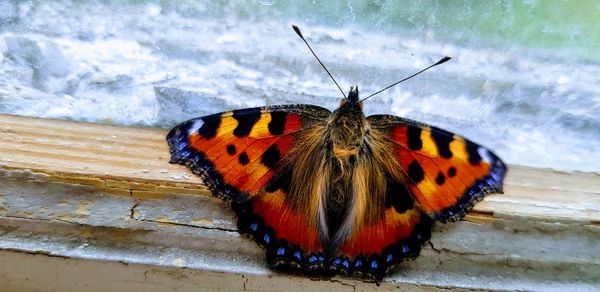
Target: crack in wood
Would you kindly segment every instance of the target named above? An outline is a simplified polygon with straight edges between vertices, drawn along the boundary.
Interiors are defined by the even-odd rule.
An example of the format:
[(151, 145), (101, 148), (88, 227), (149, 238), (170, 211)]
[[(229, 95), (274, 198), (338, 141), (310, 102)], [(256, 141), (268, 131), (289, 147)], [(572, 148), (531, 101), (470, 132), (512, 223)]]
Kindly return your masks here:
[(215, 230), (227, 232), (240, 233), (239, 230), (235, 229), (231, 229), (219, 227), (212, 227), (202, 226), (184, 223), (174, 222), (167, 222), (155, 220), (147, 219), (139, 219), (133, 218), (134, 220), (142, 222), (148, 222), (165, 225), (178, 226), (188, 227), (201, 229), (208, 230)]

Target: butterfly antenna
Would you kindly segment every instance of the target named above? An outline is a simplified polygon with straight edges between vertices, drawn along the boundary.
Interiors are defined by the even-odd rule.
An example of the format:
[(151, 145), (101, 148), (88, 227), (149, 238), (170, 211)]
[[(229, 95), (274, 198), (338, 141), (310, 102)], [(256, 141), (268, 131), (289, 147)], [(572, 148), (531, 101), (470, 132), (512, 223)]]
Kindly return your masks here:
[(313, 55), (318, 61), (338, 88), (344, 97), (344, 98), (348, 99), (347, 98), (343, 91), (332, 75), (319, 58), (315, 53), (311, 47), (303, 36), (300, 30), (296, 25), (292, 25), (293, 29), (304, 42), (307, 46)]
[(390, 85), (372, 94), (361, 100), (361, 102), (365, 101), (367, 99), (384, 91), (398, 84), (418, 75), (422, 73), (435, 66), (440, 65), (450, 60), (452, 58), (448, 56), (444, 57), (434, 64), (429, 66), (424, 69), (420, 70), (420, 71), (409, 76)]

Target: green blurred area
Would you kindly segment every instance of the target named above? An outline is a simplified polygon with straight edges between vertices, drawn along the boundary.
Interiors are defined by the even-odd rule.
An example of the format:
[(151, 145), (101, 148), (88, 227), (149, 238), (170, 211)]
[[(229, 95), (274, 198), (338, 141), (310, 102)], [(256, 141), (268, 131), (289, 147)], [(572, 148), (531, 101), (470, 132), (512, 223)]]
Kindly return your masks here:
[[(235, 13), (260, 20), (269, 17), (296, 19), (310, 23), (320, 23), (336, 26), (360, 26), (366, 30), (383, 31), (411, 36), (428, 35), (440, 40), (473, 46), (500, 48), (516, 46), (555, 51), (557, 55), (581, 60), (596, 61), (600, 60), (600, 0), (560, 0), (448, 1), (439, 0), (411, 1), (386, 1), (382, 0), (360, 1), (324, 1), (264, 0), (239, 5), (224, 1), (214, 5), (237, 10)], [(168, 5), (181, 5), (183, 1), (162, 1)]]
[[(420, 30), (432, 29), (438, 37), (448, 36), (457, 41), (462, 41), (472, 43), (485, 41), (497, 46), (513, 44), (536, 48), (549, 49), (558, 49), (572, 51), (584, 59), (599, 59), (598, 49), (600, 44), (600, 1), (590, 0), (575, 0), (571, 1), (561, 0), (525, 1), (513, 1), (465, 1), (460, 4), (456, 1), (411, 1), (408, 5), (397, 2), (393, 9), (380, 9), (381, 13), (404, 27), (414, 25)], [(425, 22), (426, 26), (417, 27)]]

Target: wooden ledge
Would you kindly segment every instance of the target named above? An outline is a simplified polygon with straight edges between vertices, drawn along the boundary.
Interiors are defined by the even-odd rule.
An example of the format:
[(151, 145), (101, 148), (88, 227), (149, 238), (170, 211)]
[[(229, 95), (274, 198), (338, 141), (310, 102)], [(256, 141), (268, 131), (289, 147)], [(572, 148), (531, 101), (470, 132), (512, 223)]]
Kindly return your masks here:
[[(72, 285), (67, 281), (52, 291), (81, 287), (75, 279), (86, 279), (90, 285), (99, 285), (103, 280), (124, 279), (117, 273), (104, 273), (101, 279), (85, 274), (112, 267), (132, 276), (131, 289), (176, 287), (177, 283), (189, 288), (232, 288), (234, 284), (247, 290), (281, 290), (289, 286), (301, 289), (371, 289), (375, 285), (361, 280), (339, 277), (310, 281), (303, 277), (275, 273), (265, 268), (262, 249), (236, 232), (234, 215), (225, 203), (212, 197), (199, 178), (182, 166), (168, 164), (169, 154), (165, 140), (166, 130), (131, 128), (4, 115), (0, 115), (0, 265), (0, 282), (9, 282), (20, 288), (18, 279), (29, 277), (29, 284), (47, 285), (52, 277), (35, 277), (42, 270), (26, 268), (45, 264), (68, 273), (61, 276), (73, 279)], [(564, 172), (511, 165), (505, 183), (505, 194), (489, 196), (469, 213), (463, 222), (436, 225), (431, 242), (416, 261), (402, 263), (380, 288), (475, 289), (584, 289), (600, 287), (600, 175), (596, 173)], [(20, 270), (9, 269), (7, 263), (19, 259)], [(158, 278), (147, 277), (149, 270), (162, 272)], [(59, 256), (66, 260), (58, 262), (52, 258)], [(72, 266), (88, 267), (78, 271)], [(209, 286), (203, 279), (212, 279)]]

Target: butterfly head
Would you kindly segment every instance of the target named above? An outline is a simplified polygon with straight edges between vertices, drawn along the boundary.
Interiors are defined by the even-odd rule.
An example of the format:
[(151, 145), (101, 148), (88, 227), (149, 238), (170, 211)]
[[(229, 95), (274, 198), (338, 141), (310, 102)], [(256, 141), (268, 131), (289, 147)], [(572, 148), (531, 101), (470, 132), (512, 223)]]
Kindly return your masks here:
[(349, 92), (348, 96), (342, 99), (339, 108), (333, 112), (326, 131), (328, 138), (332, 143), (332, 148), (336, 157), (348, 157), (355, 154), (364, 136), (364, 132), (366, 128), (366, 119), (363, 110), (362, 101), (359, 100), (358, 87), (352, 87)]
[(349, 102), (356, 103), (358, 103), (359, 99), (359, 95), (358, 86), (354, 87), (351, 87), (347, 98)]
[(351, 87), (347, 97), (342, 99), (340, 102), (340, 108), (347, 108), (350, 112), (359, 110), (358, 111), (362, 112), (363, 104), (361, 100), (360, 102), (359, 95), (358, 86), (354, 87)]

